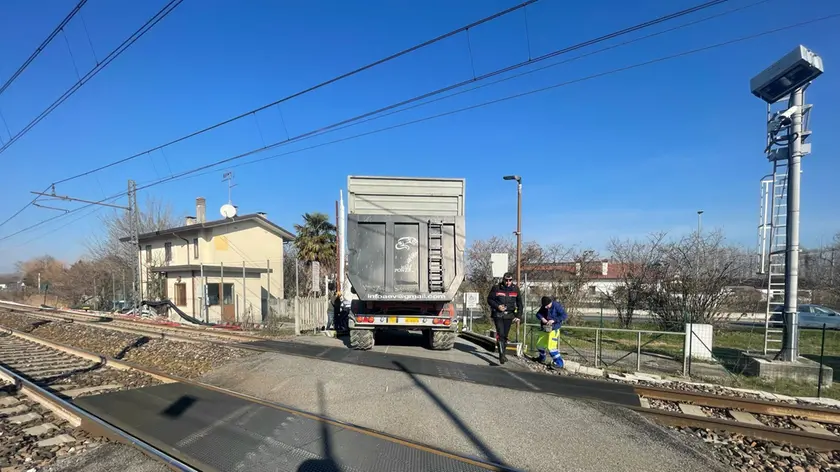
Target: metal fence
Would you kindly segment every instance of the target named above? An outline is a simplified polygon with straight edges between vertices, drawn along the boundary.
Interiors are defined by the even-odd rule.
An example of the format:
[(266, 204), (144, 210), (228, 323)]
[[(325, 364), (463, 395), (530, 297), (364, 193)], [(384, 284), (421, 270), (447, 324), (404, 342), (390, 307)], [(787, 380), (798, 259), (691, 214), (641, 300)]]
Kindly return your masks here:
[[(713, 340), (709, 349), (711, 359), (700, 359), (692, 358), (688, 360), (687, 372), (689, 376), (737, 387), (754, 388), (791, 396), (829, 396), (840, 400), (840, 390), (830, 388), (833, 383), (840, 381), (840, 331), (829, 327), (800, 329), (799, 338), (800, 357), (798, 369), (792, 370), (770, 368), (762, 368), (767, 374), (759, 378), (759, 363), (776, 360), (779, 344), (765, 354), (764, 349), (765, 327), (757, 323), (724, 324), (715, 327)], [(691, 336), (690, 343), (702, 343), (697, 336)]]
[(324, 329), (328, 326), (331, 307), (327, 297), (295, 297), (287, 299), (276, 299), (271, 302), (271, 322), (280, 325), (294, 323), (294, 331), (297, 336), (304, 333), (315, 332)]
[[(561, 355), (566, 359), (588, 366), (622, 372), (647, 372), (671, 375), (685, 375), (687, 366), (685, 343), (686, 333), (649, 330), (640, 330), (576, 326), (565, 326), (560, 329), (559, 346)], [(540, 330), (538, 325), (525, 324), (523, 340), (525, 352), (534, 355), (536, 351), (536, 341)]]

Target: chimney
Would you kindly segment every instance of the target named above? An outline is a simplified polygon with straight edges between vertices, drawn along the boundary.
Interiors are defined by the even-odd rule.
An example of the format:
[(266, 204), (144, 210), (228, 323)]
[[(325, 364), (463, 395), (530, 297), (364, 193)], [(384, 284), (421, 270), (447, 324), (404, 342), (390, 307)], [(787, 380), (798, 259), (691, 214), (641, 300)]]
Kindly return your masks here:
[(206, 223), (206, 203), (205, 198), (199, 196), (196, 200), (196, 214), (198, 223)]
[(605, 276), (608, 274), (608, 265), (609, 265), (607, 261), (602, 261), (601, 266), (601, 273), (604, 277)]
[(192, 216), (187, 216), (185, 220), (185, 225), (189, 226), (190, 225), (194, 225), (196, 222), (196, 217)]

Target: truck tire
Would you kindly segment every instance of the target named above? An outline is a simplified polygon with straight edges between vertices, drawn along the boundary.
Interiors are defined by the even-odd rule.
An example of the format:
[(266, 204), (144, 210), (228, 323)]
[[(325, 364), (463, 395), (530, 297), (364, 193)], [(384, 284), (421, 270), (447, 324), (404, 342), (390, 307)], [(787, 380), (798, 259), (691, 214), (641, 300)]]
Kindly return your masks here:
[(374, 330), (366, 330), (352, 329), (350, 332), (350, 344), (352, 349), (359, 350), (371, 350), (374, 346)]
[(451, 331), (431, 331), (431, 350), (451, 350), (454, 345), (456, 337), (456, 333)]

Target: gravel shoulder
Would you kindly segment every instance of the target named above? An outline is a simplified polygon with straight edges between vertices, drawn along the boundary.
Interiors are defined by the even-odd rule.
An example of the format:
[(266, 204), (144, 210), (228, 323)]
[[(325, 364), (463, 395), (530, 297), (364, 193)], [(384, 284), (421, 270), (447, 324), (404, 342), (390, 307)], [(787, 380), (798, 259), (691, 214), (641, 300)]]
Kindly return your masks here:
[[(683, 472), (727, 470), (675, 433), (664, 429), (626, 410), (601, 404), (573, 400), (550, 395), (522, 392), (449, 380), (271, 353), (265, 353), (228, 364), (202, 377), (202, 381), (287, 405), (464, 454), (498, 459), (525, 470), (604, 471), (679, 471)], [(319, 405), (321, 395), (323, 391), (324, 410)]]
[(112, 357), (156, 369), (169, 374), (190, 379), (194, 379), (233, 360), (253, 356), (255, 352), (242, 349), (210, 344), (183, 342), (160, 339), (71, 323), (53, 321), (36, 323), (37, 317), (16, 313), (0, 312), (0, 325), (21, 331), (55, 342)]

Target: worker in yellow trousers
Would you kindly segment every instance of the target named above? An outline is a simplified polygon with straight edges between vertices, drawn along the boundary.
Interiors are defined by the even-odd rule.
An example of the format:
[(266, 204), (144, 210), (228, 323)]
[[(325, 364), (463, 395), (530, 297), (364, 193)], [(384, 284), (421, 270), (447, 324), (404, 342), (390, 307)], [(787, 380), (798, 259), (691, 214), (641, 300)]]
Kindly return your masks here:
[(537, 342), (537, 346), (539, 354), (538, 361), (544, 363), (547, 359), (546, 353), (550, 356), (552, 364), (556, 367), (562, 368), (565, 364), (559, 351), (559, 342), (560, 328), (562, 323), (569, 317), (561, 303), (548, 297), (542, 297), (541, 302), (541, 306), (536, 315), (540, 323), (541, 330)]

